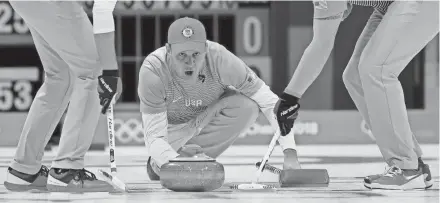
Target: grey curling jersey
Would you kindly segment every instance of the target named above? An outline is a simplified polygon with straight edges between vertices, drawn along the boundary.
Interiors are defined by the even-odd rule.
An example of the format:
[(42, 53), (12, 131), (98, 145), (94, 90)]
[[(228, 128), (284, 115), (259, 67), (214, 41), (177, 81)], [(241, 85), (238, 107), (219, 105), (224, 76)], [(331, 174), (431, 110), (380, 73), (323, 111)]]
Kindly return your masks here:
[(196, 84), (187, 83), (183, 80), (175, 76), (167, 62), (166, 47), (161, 47), (146, 57), (140, 71), (138, 91), (140, 99), (141, 112), (153, 114), (166, 111), (168, 124), (180, 124), (188, 122), (204, 111), (211, 104), (218, 101), (227, 88), (232, 88), (237, 90), (249, 97), (259, 90), (263, 83), (247, 65), (223, 46), (215, 42), (207, 41), (208, 48), (204, 67), (200, 75), (204, 75), (203, 79), (199, 79)]

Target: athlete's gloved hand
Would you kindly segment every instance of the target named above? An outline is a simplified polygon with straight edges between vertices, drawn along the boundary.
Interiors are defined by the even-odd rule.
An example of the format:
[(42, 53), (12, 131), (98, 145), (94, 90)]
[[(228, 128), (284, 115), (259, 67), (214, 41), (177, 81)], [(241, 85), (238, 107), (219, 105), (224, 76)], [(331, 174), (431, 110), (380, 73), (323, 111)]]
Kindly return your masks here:
[(115, 102), (118, 100), (121, 94), (122, 90), (122, 82), (119, 76), (119, 74), (118, 70), (103, 70), (103, 74), (102, 75), (98, 77), (98, 90), (100, 102), (101, 107), (102, 105), (101, 114), (105, 114), (112, 101), (113, 97), (115, 97)]
[(298, 98), (295, 97), (286, 93), (283, 93), (277, 103), (274, 109), (274, 112), (277, 118), (277, 121), (281, 132), (281, 136), (284, 136), (290, 133), (295, 121), (298, 116), (298, 111), (300, 107), (299, 103), (298, 102)]

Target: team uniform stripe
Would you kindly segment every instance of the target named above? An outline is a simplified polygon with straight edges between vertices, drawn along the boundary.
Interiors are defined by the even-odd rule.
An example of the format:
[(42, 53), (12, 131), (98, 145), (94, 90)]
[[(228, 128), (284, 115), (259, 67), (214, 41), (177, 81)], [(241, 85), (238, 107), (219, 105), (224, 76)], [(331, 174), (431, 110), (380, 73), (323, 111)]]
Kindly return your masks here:
[(348, 0), (348, 2), (354, 5), (365, 6), (369, 6), (374, 8), (380, 11), (380, 12), (385, 13), (387, 10), (388, 6), (392, 4), (394, 2), (392, 1), (387, 1), (369, 0)]

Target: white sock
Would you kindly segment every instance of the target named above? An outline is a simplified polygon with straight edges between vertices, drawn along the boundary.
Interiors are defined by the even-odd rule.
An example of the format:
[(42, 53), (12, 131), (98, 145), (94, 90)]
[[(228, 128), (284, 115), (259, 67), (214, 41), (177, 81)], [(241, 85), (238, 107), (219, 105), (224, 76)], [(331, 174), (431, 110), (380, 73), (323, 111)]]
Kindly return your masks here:
[(279, 137), (278, 141), (283, 151), (287, 149), (295, 149), (296, 151), (296, 144), (294, 134), (292, 129), (290, 132), (290, 133), (285, 136), (280, 136), (280, 139)]

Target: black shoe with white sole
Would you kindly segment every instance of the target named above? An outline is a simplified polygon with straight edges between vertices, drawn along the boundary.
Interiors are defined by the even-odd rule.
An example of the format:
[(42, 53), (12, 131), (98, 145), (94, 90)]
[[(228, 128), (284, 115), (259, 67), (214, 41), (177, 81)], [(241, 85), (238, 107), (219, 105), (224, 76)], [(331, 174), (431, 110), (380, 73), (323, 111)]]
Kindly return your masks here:
[(4, 181), (4, 185), (7, 190), (16, 192), (33, 191), (47, 191), (47, 182), (49, 170), (44, 164), (36, 174), (28, 174), (20, 172), (10, 167), (8, 168), (6, 176), (6, 180)]
[(97, 192), (113, 192), (114, 190), (113, 186), (106, 182), (102, 180), (98, 180), (94, 174), (87, 170), (83, 169), (68, 169), (52, 168), (49, 173), (47, 183), (47, 187), (49, 191), (54, 192), (67, 192), (74, 193)]

